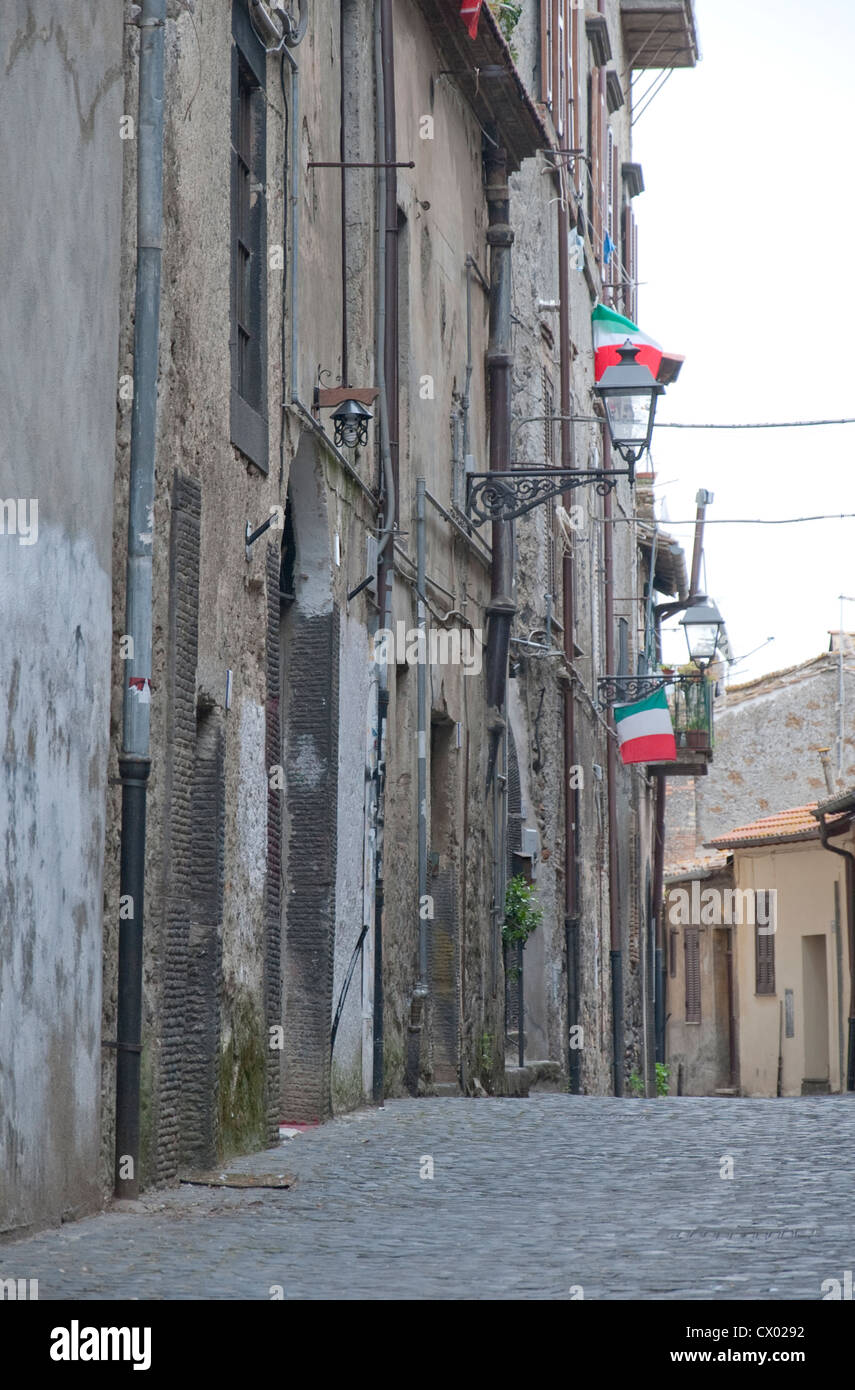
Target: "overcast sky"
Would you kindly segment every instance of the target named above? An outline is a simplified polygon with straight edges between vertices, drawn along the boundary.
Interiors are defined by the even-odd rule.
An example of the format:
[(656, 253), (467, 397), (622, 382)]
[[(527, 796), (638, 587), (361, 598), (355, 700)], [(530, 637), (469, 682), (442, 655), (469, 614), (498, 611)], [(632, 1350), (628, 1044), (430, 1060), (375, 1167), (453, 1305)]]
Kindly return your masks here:
[[(695, 0), (702, 57), (696, 69), (675, 71), (634, 127), (635, 157), (643, 166), (646, 191), (634, 201), (639, 227), (639, 326), (668, 349), (685, 355), (687, 363), (659, 406), (661, 420), (700, 422), (766, 421), (855, 416), (855, 271), (851, 246), (855, 196), (849, 158), (855, 49), (855, 3), (840, 0)], [(839, 626), (839, 594), (855, 594), (855, 519), (782, 526), (708, 525), (705, 542), (707, 587), (725, 616), (734, 656), (741, 657), (774, 635), (774, 643), (732, 669), (730, 680), (736, 682), (813, 657), (828, 647), (828, 630)], [(655, 430), (653, 453), (658, 492), (671, 519), (693, 518), (698, 487), (714, 492), (707, 518), (784, 518), (855, 511), (855, 425), (835, 428), (732, 432)], [(690, 555), (692, 528), (667, 524), (673, 532)], [(635, 108), (654, 74), (638, 73), (634, 89)], [(844, 626), (855, 631), (855, 602), (844, 605)], [(681, 631), (667, 648), (671, 657), (686, 652)]]

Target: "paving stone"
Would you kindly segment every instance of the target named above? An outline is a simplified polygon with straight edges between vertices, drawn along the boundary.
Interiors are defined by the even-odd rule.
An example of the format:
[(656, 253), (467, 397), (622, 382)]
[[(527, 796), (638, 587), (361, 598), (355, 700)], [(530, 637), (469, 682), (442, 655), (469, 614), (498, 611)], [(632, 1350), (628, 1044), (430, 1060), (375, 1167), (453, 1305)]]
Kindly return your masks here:
[[(270, 1299), (281, 1289), (285, 1299), (570, 1299), (572, 1286), (582, 1286), (585, 1299), (820, 1300), (822, 1282), (855, 1268), (855, 1217), (852, 1199), (855, 1144), (855, 1104), (851, 1097), (762, 1100), (677, 1097), (646, 1101), (536, 1093), (527, 1098), (430, 1098), (394, 1101), (297, 1134), (275, 1149), (227, 1161), (229, 1172), (266, 1174), (281, 1168), (298, 1177), (292, 1190), (181, 1188), (146, 1193), (143, 1200), (0, 1248), (0, 1277), (39, 1278), (39, 1298)], [(733, 1178), (720, 1177), (727, 1158), (733, 1159)]]

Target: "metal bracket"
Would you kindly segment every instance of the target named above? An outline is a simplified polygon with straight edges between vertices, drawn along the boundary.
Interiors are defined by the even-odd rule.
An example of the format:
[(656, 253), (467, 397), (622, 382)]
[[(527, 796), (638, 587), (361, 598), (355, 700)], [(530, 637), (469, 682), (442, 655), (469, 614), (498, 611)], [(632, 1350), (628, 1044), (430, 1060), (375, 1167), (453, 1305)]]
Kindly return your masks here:
[(531, 469), (502, 472), (472, 473), (467, 476), (467, 513), (479, 523), (487, 521), (509, 521), (523, 515), (551, 498), (584, 485), (592, 484), (599, 496), (607, 496), (616, 486), (620, 477), (627, 477), (633, 481), (633, 468), (622, 470), (585, 470)]
[(278, 521), (278, 512), (272, 512), (270, 516), (255, 531), (251, 531), (250, 524), (247, 520), (245, 527), (245, 551), (247, 563), (250, 559), (250, 548), (272, 525)]

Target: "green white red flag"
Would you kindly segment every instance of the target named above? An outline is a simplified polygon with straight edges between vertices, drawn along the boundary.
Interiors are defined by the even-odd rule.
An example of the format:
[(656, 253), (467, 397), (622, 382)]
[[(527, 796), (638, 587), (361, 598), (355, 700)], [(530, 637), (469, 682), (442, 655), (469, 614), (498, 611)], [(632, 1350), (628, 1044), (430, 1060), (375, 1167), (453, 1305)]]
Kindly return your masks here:
[(471, 38), (475, 39), (477, 36), (478, 25), (482, 6), (482, 0), (463, 0), (460, 13), (462, 18)]
[(625, 764), (660, 762), (674, 762), (676, 758), (676, 741), (664, 686), (640, 701), (629, 704), (615, 705), (613, 711), (622, 760)]
[(598, 305), (594, 310), (592, 316), (593, 342), (595, 357), (595, 380), (599, 381), (607, 368), (620, 362), (618, 350), (628, 339), (639, 348), (637, 361), (649, 367), (654, 377), (658, 377), (664, 354), (659, 344), (642, 332), (634, 322), (603, 305)]

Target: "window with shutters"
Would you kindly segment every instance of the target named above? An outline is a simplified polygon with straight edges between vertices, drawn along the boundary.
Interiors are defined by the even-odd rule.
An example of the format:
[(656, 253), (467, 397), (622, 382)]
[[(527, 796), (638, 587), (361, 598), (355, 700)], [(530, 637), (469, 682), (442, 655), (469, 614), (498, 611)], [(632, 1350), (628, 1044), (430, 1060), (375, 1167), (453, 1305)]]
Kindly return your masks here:
[(551, 109), (552, 105), (553, 43), (553, 21), (552, 16), (553, 0), (541, 0), (540, 11), (541, 59), (541, 101)]
[[(613, 133), (610, 126), (607, 131), (605, 156), (606, 164), (605, 174), (606, 194), (604, 213), (604, 238), (608, 237), (610, 243), (614, 248), (615, 240), (615, 219), (614, 215), (615, 195), (614, 167), (615, 161), (615, 142)], [(605, 297), (614, 306), (614, 294), (612, 288), (616, 282), (617, 250), (613, 249), (606, 265), (604, 252), (604, 266), (603, 273), (604, 283), (610, 291)]]
[(570, 118), (571, 91), (573, 72), (570, 13), (572, 9), (572, 0), (540, 0), (541, 68), (540, 97), (551, 113), (555, 130), (563, 146), (569, 147), (571, 123)]
[(231, 170), (231, 276), (230, 341), (231, 363), (230, 425), (231, 442), (256, 466), (266, 473), (268, 466), (266, 311), (266, 107), (265, 90), (266, 55), (249, 22), (246, 6), (235, 2), (232, 13)]
[(701, 988), (699, 926), (689, 926), (684, 928), (686, 1020), (687, 1023), (701, 1023)]
[(769, 892), (758, 890), (755, 894), (755, 994), (760, 995), (776, 995), (775, 974), (775, 950), (774, 917), (770, 912), (771, 905)]

